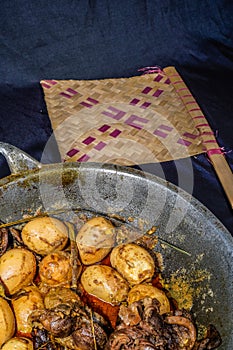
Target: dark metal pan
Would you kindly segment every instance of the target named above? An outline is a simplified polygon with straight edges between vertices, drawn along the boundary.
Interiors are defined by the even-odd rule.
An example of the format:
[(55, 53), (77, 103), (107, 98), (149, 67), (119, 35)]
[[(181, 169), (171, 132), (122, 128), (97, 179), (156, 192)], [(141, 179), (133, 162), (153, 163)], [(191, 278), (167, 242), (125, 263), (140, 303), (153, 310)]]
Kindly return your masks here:
[(191, 254), (187, 255), (168, 246), (158, 245), (157, 249), (161, 251), (164, 259), (164, 275), (166, 279), (173, 275), (174, 280), (186, 283), (188, 275), (190, 289), (194, 294), (194, 301), (193, 310), (199, 325), (214, 324), (220, 332), (223, 340), (221, 350), (233, 350), (233, 237), (213, 214), (199, 202), (181, 189), (155, 176), (130, 168), (106, 164), (90, 163), (62, 163), (47, 165), (42, 165), (18, 149), (8, 144), (0, 143), (0, 151), (7, 159), (12, 174), (0, 180), (0, 192), (1, 210), (0, 219), (5, 222), (20, 219), (25, 214), (33, 214), (40, 207), (47, 212), (63, 208), (70, 215), (76, 215), (73, 208), (82, 208), (88, 211), (105, 215), (116, 214), (127, 221), (129, 217), (135, 218), (133, 225), (139, 229), (143, 223), (143, 230), (148, 230), (152, 225), (157, 227), (156, 233), (162, 239), (173, 244)]

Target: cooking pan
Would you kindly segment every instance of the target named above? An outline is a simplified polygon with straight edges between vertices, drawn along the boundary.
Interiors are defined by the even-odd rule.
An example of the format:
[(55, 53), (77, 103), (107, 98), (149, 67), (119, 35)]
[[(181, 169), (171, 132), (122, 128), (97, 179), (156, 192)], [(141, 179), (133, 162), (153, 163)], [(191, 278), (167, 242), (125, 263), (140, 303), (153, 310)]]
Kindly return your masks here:
[(225, 350), (233, 350), (233, 239), (231, 235), (216, 217), (205, 207), (186, 192), (162, 179), (147, 173), (130, 168), (108, 164), (90, 163), (61, 163), (43, 165), (20, 150), (8, 144), (0, 143), (0, 151), (6, 158), (11, 171), (11, 175), (0, 180), (0, 199), (1, 211), (0, 218), (4, 223), (20, 219), (25, 214), (33, 215), (38, 210), (52, 212), (62, 209), (59, 216), (63, 218), (76, 216), (78, 208), (87, 213), (95, 213), (117, 218), (121, 221), (132, 226), (136, 236), (155, 226), (159, 239), (159, 244), (154, 248), (162, 253), (164, 269), (163, 274), (165, 279), (170, 283), (170, 279), (186, 287), (187, 294), (192, 293), (194, 297), (193, 310), (198, 324), (201, 329), (203, 325), (214, 324), (220, 332), (223, 342), (220, 349)]

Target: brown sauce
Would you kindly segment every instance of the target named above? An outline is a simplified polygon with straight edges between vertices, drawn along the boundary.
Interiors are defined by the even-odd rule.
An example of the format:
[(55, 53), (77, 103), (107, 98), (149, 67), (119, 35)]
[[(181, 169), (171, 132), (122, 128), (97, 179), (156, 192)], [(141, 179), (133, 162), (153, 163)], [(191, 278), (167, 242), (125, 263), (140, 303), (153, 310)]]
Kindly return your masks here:
[(31, 333), (25, 333), (18, 331), (16, 331), (15, 337), (22, 337), (32, 339), (32, 337)]
[(94, 311), (98, 313), (106, 319), (110, 324), (112, 328), (116, 327), (119, 309), (120, 306), (117, 305), (115, 306), (101, 300), (94, 296), (89, 294), (85, 291), (83, 290), (81, 297), (82, 301), (90, 307)]

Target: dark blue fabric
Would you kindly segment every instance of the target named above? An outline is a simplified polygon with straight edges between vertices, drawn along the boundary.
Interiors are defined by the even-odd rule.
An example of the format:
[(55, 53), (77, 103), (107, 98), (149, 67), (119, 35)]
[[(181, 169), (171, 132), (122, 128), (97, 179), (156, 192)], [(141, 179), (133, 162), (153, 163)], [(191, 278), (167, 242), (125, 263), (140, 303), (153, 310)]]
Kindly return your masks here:
[[(161, 66), (174, 65), (180, 73), (206, 115), (211, 126), (216, 133), (220, 146), (224, 146), (227, 152), (233, 149), (233, 103), (233, 1), (182, 0), (178, 1), (168, 0), (159, 1), (153, 0), (142, 1), (137, 0), (115, 1), (108, 0), (86, 1), (3, 0), (1, 1), (0, 20), (0, 140), (15, 145), (40, 160), (45, 145), (52, 131), (39, 81), (43, 79), (89, 79), (127, 77), (139, 74), (138, 69), (142, 67), (157, 65)], [(162, 168), (166, 179), (185, 188), (185, 181), (180, 185), (177, 176), (177, 167), (187, 181), (194, 173), (194, 185), (192, 193), (218, 217), (233, 234), (233, 215), (226, 197), (211, 165), (204, 154), (192, 158), (192, 169), (187, 168), (185, 160), (163, 163)], [(9, 170), (3, 157), (0, 157), (0, 177), (8, 175)], [(149, 164), (143, 168), (161, 176), (161, 165)], [(55, 141), (50, 161), (60, 161)], [(233, 152), (226, 155), (229, 164), (233, 169)]]
[(112, 1), (108, 0), (90, 1), (78, 1), (14, 0), (10, 1), (2, 0), (0, 14), (1, 22), (1, 50), (2, 54), (0, 75), (2, 81), (15, 84), (27, 84), (32, 81), (37, 81), (41, 78), (51, 77), (59, 79), (72, 78), (95, 78), (125, 76), (134, 75), (138, 68), (147, 65), (176, 65), (207, 68), (213, 66), (232, 68), (232, 22), (233, 5), (232, 1), (170, 0), (144, 0)]

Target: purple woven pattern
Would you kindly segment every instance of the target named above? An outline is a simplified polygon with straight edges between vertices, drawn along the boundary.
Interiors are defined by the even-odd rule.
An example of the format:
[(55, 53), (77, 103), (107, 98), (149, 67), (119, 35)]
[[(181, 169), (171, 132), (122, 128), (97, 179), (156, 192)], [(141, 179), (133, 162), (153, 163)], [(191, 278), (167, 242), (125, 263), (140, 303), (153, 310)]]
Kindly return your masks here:
[[(88, 161), (109, 162), (127, 165), (152, 162), (157, 162), (186, 157), (203, 152), (201, 137), (186, 107), (178, 95), (169, 78), (162, 72), (129, 78), (79, 81), (75, 80), (45, 80), (41, 81), (49, 114), (57, 142), (64, 161), (75, 161), (84, 162)], [(197, 116), (201, 113), (197, 110)]]

